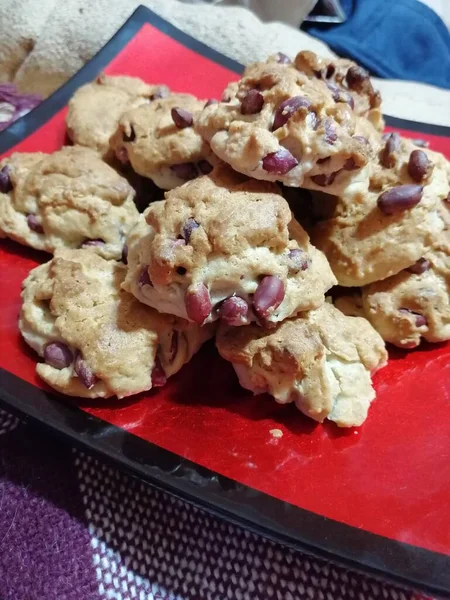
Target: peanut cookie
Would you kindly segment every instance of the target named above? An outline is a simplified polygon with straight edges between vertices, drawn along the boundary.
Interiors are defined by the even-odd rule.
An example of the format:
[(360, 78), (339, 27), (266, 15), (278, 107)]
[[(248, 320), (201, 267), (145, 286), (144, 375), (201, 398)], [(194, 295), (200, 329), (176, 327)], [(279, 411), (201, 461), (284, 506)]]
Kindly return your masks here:
[(433, 242), (444, 228), (444, 221), (438, 210), (442, 201), (449, 193), (446, 159), (438, 153), (417, 148), (413, 143), (395, 134), (391, 134), (385, 140), (376, 159), (364, 169), (356, 173), (338, 197), (319, 195), (314, 201), (322, 212), (322, 218), (312, 230), (312, 240), (326, 255), (340, 286), (362, 286), (387, 278), (409, 267), (427, 253)]
[(337, 102), (341, 98), (354, 105), (355, 114), (366, 118), (379, 132), (385, 128), (381, 110), (381, 96), (373, 87), (368, 72), (357, 64), (350, 60), (339, 58), (322, 58), (310, 51), (300, 51), (295, 58), (295, 68), (309, 76), (324, 80)]
[(383, 341), (367, 320), (355, 317), (347, 317), (328, 302), (319, 308), (280, 323), (273, 331), (266, 331), (253, 325), (235, 330), (223, 324), (220, 325), (216, 341), (220, 355), (233, 364), (242, 386), (257, 394), (268, 392), (281, 404), (294, 402), (299, 410), (313, 419), (320, 422), (327, 418), (342, 427), (358, 426), (364, 422), (371, 402), (375, 396), (370, 374), (387, 363), (387, 355)]
[[(285, 64), (269, 61), (248, 66), (239, 82), (228, 87), (224, 94), (222, 102), (207, 105), (196, 120), (196, 129), (209, 142), (215, 154), (238, 171), (257, 179), (281, 182), (288, 186), (300, 187), (310, 180), (320, 182), (338, 172), (349, 173), (366, 165), (374, 152), (367, 138), (359, 130), (357, 124), (361, 119), (354, 111), (354, 101), (349, 93), (338, 98), (327, 86), (326, 82), (298, 71), (293, 64)], [(365, 120), (365, 128), (371, 125)]]
[(166, 200), (152, 204), (128, 237), (128, 272), (124, 287), (140, 300), (162, 312), (174, 314), (200, 324), (221, 318), (232, 325), (243, 325), (255, 320), (265, 327), (305, 310), (320, 306), (324, 301), (324, 294), (336, 281), (323, 254), (310, 245), (308, 236), (292, 216), (290, 209), (274, 184), (247, 179), (223, 165), (209, 175), (197, 179), (167, 193)]
[(109, 140), (116, 130), (121, 116), (126, 111), (159, 98), (167, 96), (169, 92), (168, 87), (161, 85), (149, 85), (137, 78), (124, 76), (110, 76), (100, 75), (96, 80), (79, 88), (69, 102), (66, 121), (68, 136), (74, 143), (97, 150), (106, 160), (112, 157), (109, 145)]
[(52, 253), (58, 248), (91, 248), (107, 259), (121, 259), (124, 237), (135, 223), (139, 214), (133, 201), (134, 191), (126, 180), (100, 159), (99, 155), (93, 150), (79, 146), (67, 147), (50, 155), (39, 153), (16, 153), (0, 162), (0, 230), (5, 236), (36, 249)]
[(20, 330), (25, 340), (45, 361), (37, 365), (37, 373), (45, 382), (58, 391), (68, 395), (92, 398), (106, 398), (114, 395), (121, 398), (163, 385), (168, 378), (179, 370), (211, 335), (211, 328), (202, 328), (172, 316), (162, 315), (138, 302), (134, 297), (121, 289), (127, 267), (114, 261), (107, 261), (94, 253), (66, 249), (57, 251), (51, 261), (32, 270), (23, 284), (22, 298), (23, 302), (19, 323)]
[(205, 103), (190, 95), (184, 94), (174, 94), (167, 97), (126, 112), (119, 121), (119, 125), (111, 140), (111, 146), (119, 160), (124, 163), (131, 163), (132, 168), (139, 174), (152, 179), (157, 186), (164, 189), (172, 189), (204, 173), (210, 172), (217, 160), (213, 155), (209, 146), (194, 129), (193, 124), (194, 114), (202, 108)]
[(429, 252), (408, 269), (383, 281), (362, 288), (362, 306), (366, 316), (385, 341), (404, 348), (413, 348), (418, 346), (423, 339), (429, 342), (442, 342), (450, 339), (450, 208), (443, 207), (444, 218), (447, 226), (446, 230), (437, 237)]

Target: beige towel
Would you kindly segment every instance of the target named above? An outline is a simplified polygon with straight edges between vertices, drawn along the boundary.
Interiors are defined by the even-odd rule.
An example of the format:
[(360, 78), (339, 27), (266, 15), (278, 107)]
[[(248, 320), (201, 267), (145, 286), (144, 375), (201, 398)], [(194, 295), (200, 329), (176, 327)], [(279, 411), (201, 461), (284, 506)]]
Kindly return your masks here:
[[(0, 0), (0, 81), (15, 81), (21, 90), (48, 95), (63, 83), (89, 60), (114, 33), (139, 4), (133, 0)], [(263, 24), (254, 14), (244, 8), (182, 3), (175, 0), (146, 0), (145, 4), (168, 21), (212, 47), (244, 64), (264, 58), (267, 54), (282, 51), (292, 56), (300, 49), (309, 49), (324, 55), (333, 55), (326, 45), (298, 30), (277, 22)], [(450, 125), (450, 92), (420, 84), (382, 80), (377, 83), (383, 95), (385, 113), (400, 117)]]

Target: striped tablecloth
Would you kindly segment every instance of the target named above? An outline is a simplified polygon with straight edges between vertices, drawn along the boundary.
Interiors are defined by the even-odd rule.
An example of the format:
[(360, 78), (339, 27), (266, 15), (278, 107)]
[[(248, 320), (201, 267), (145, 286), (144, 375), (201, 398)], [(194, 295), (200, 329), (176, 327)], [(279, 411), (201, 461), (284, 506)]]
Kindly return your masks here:
[(288, 549), (215, 517), (140, 482), (18, 420), (5, 411), (0, 411), (0, 600), (202, 600), (306, 599), (317, 600), (386, 600), (418, 600), (423, 597), (416, 594)]

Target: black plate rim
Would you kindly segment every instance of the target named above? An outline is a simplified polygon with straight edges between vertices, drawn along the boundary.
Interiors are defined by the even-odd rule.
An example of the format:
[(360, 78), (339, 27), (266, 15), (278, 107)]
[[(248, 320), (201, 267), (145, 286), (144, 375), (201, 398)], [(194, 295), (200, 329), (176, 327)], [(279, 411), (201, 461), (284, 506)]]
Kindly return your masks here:
[(45, 429), (63, 440), (125, 470), (133, 476), (226, 520), (244, 527), (260, 535), (306, 553), (402, 586), (444, 598), (450, 598), (450, 557), (353, 527), (285, 502), (221, 475), (83, 411), (70, 401), (36, 387), (0, 367), (0, 405), (25, 421)]
[[(4, 369), (0, 368), (0, 401), (3, 406), (29, 421), (47, 428), (64, 439), (117, 465), (143, 480), (223, 518), (243, 526), (270, 539), (356, 570), (367, 572), (381, 579), (387, 578), (396, 583), (432, 594), (450, 598), (450, 556), (394, 540), (346, 525), (287, 503), (222, 476), (95, 417), (22, 380)], [(64, 106), (77, 88), (94, 78), (134, 36), (144, 24), (148, 23), (202, 55), (238, 73), (242, 71), (243, 66), (179, 30), (144, 6), (140, 6), (114, 36), (96, 55), (92, 60), (43, 103), (0, 134), (0, 152), (4, 152), (27, 137), (47, 121)], [(389, 117), (385, 117), (388, 125), (413, 131), (450, 137), (450, 128)]]

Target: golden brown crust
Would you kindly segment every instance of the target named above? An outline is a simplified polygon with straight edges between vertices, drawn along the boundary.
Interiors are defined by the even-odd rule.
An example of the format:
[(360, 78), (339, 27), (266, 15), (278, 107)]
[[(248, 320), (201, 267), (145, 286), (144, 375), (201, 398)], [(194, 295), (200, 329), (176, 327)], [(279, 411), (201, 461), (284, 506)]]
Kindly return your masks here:
[(228, 169), (222, 168), (210, 176), (203, 177), (166, 194), (166, 201), (153, 204), (147, 212), (147, 222), (156, 232), (153, 240), (150, 273), (153, 282), (167, 284), (177, 263), (174, 255), (168, 259), (167, 242), (182, 237), (184, 224), (192, 217), (200, 225), (192, 235), (189, 244), (180, 246), (176, 253), (183, 256), (182, 266), (189, 270), (201, 268), (210, 255), (222, 254), (231, 257), (257, 246), (263, 246), (276, 251), (284, 250), (289, 244), (289, 233), (288, 226), (292, 218), (289, 207), (274, 184), (266, 182), (262, 183), (236, 176)]
[[(125, 179), (120, 176), (91, 149), (76, 146), (68, 147), (49, 155), (40, 153), (30, 154), (16, 153), (0, 162), (0, 168), (5, 166), (9, 168), (12, 190), (7, 193), (0, 193), (0, 230), (7, 236), (23, 244), (52, 253), (59, 247), (78, 248), (88, 240), (103, 240), (104, 243), (91, 248), (106, 258), (120, 259), (125, 236), (137, 220), (138, 212), (133, 201), (134, 191)], [(31, 229), (27, 218), (31, 214), (41, 229)]]
[[(141, 222), (129, 236), (129, 270), (124, 287), (143, 301), (163, 312), (172, 312), (186, 318), (184, 295), (190, 286), (204, 284), (209, 292), (213, 308), (232, 295), (237, 295), (250, 303), (261, 279), (266, 276), (277, 276), (284, 284), (285, 298), (271, 319), (278, 321), (300, 311), (319, 306), (324, 300), (324, 292), (334, 284), (334, 278), (323, 255), (310, 245), (308, 236), (293, 218), (286, 202), (278, 192), (278, 188), (273, 184), (250, 180), (222, 166), (207, 176), (197, 179), (166, 194), (166, 200), (153, 203), (145, 213), (147, 224)], [(289, 252), (295, 249), (301, 251), (306, 267), (292, 271), (289, 265)], [(147, 270), (152, 286), (140, 286), (139, 281), (143, 269)], [(187, 239), (185, 228), (193, 220), (195, 226)], [(208, 319), (213, 320), (218, 316), (213, 309)]]
[[(318, 309), (304, 313), (294, 319), (286, 320), (269, 333), (253, 325), (237, 329), (220, 325), (216, 341), (221, 356), (237, 366), (237, 372), (241, 374), (241, 381), (256, 392), (269, 391), (280, 403), (293, 402), (307, 415), (319, 421), (329, 418), (344, 426), (359, 425), (365, 418), (369, 404), (374, 395), (368, 374), (387, 363), (387, 356), (383, 341), (366, 320), (361, 318), (347, 317), (330, 304), (326, 303)], [(345, 381), (348, 372), (348, 377), (355, 377), (352, 395), (344, 401), (339, 395), (348, 395), (349, 387)]]
[[(76, 250), (59, 250), (51, 261), (34, 269), (24, 282), (22, 295), (23, 303), (19, 327), (26, 341), (42, 356), (48, 343), (61, 341), (71, 350), (73, 357), (78, 351), (98, 380), (89, 390), (77, 375), (72, 364), (60, 370), (46, 363), (37, 364), (37, 373), (51, 386), (65, 394), (92, 398), (116, 395), (120, 398), (152, 388), (152, 372), (158, 356), (167, 377), (176, 372), (212, 333), (208, 329), (204, 330), (172, 316), (162, 315), (138, 302), (133, 296), (120, 289), (127, 269), (122, 264), (105, 260), (93, 253)], [(176, 338), (175, 349), (172, 341), (175, 334)]]
[(138, 78), (123, 76), (111, 76), (101, 75), (94, 81), (79, 88), (69, 102), (66, 121), (68, 134), (73, 143), (88, 147), (97, 150), (105, 159), (113, 158), (109, 146), (109, 139), (116, 130), (120, 118), (124, 112), (143, 104), (149, 103), (155, 94), (169, 94), (168, 87), (161, 85), (150, 85)]
[[(329, 84), (334, 84), (351, 95), (355, 104), (354, 113), (365, 118), (379, 131), (384, 130), (384, 123), (381, 111), (381, 95), (374, 89), (367, 72), (351, 60), (340, 58), (322, 58), (310, 51), (302, 51), (297, 54), (294, 62), (297, 69), (311, 77), (315, 77), (324, 81)], [(356, 70), (359, 77), (350, 77)]]
[(346, 316), (359, 317), (368, 318), (365, 313), (362, 302), (361, 289), (354, 289), (352, 294), (340, 295), (333, 300), (333, 304)]
[(175, 165), (190, 163), (197, 163), (203, 160), (207, 160), (213, 165), (216, 161), (208, 145), (195, 130), (193, 126), (189, 126), (181, 128), (177, 127), (171, 115), (171, 110), (176, 107), (187, 111), (193, 115), (203, 108), (205, 102), (187, 94), (174, 94), (167, 97), (125, 112), (119, 122), (118, 128), (110, 141), (111, 147), (121, 160), (129, 160), (133, 169), (141, 175), (150, 178), (160, 187), (164, 189), (170, 189), (184, 183), (187, 179), (180, 178), (175, 171), (170, 169)]
[(380, 334), (386, 341), (405, 348), (412, 348), (418, 346), (424, 338), (429, 342), (441, 342), (450, 339), (450, 219), (448, 205), (443, 205), (442, 212), (448, 213), (444, 216), (448, 228), (437, 237), (430, 251), (423, 257), (424, 271), (420, 272), (422, 266), (419, 262), (419, 272), (413, 273), (407, 270), (385, 280), (364, 287), (362, 291), (362, 301), (365, 314)]
[[(253, 324), (242, 328), (220, 327), (217, 338), (221, 354), (231, 362), (251, 366), (255, 360), (260, 360), (267, 367), (280, 361), (280, 367), (290, 377), (295, 377), (303, 371), (305, 361), (314, 361), (319, 342), (340, 358), (348, 362), (359, 360), (364, 364), (365, 368), (371, 371), (387, 360), (384, 344), (365, 318), (358, 317), (348, 318), (331, 304), (327, 302), (317, 309), (303, 313), (298, 318), (286, 320), (271, 331), (266, 331)], [(372, 347), (367, 342), (371, 340), (377, 343)]]
[[(418, 149), (412, 142), (402, 138), (391, 167), (381, 165), (384, 146), (380, 150), (378, 157), (367, 167), (354, 175), (352, 181), (341, 189), (339, 194), (325, 220), (318, 222), (312, 232), (312, 240), (326, 255), (340, 284), (346, 286), (360, 286), (384, 279), (412, 265), (425, 254), (444, 227), (444, 223), (439, 213), (440, 202), (449, 194), (449, 185), (447, 177), (447, 162), (443, 156), (435, 152), (424, 150), (434, 167), (421, 183), (423, 190), (420, 202), (414, 206), (388, 215), (379, 208), (378, 201), (381, 194), (399, 185), (419, 185), (408, 174), (408, 164), (411, 152)], [(317, 199), (317, 204), (323, 204), (320, 194)]]
[[(334, 100), (333, 94), (324, 81), (300, 72), (292, 65), (279, 64), (270, 60), (265, 63), (257, 63), (249, 65), (239, 83), (228, 87), (224, 95), (226, 101), (205, 107), (196, 122), (197, 129), (210, 144), (213, 151), (236, 170), (255, 178), (272, 181), (280, 181), (289, 186), (300, 187), (311, 176), (329, 174), (341, 170), (350, 164), (357, 169), (365, 166), (373, 153), (371, 146), (358, 138), (357, 125), (359, 118), (348, 103)], [(264, 157), (286, 149), (299, 163), (284, 174), (268, 171), (264, 164)], [(280, 127), (274, 123), (281, 103), (300, 96), (311, 104), (300, 107)], [(252, 114), (243, 114), (246, 95), (251, 90), (262, 95), (263, 103), (260, 111)]]

